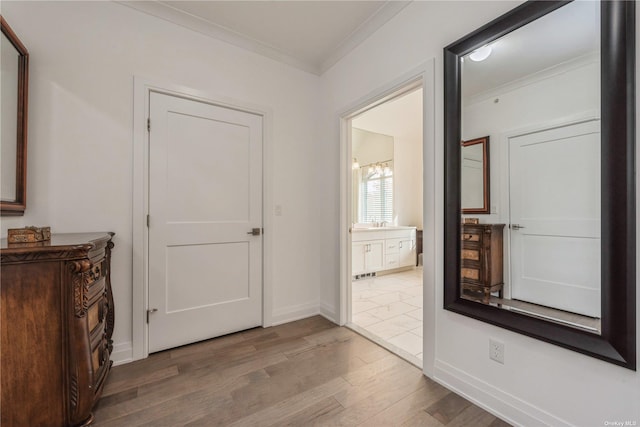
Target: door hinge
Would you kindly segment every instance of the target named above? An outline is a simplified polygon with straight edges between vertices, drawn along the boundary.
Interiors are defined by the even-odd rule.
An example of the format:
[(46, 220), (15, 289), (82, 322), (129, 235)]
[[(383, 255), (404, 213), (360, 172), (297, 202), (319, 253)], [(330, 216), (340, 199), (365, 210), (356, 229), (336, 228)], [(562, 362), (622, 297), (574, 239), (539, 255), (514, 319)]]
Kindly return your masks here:
[(149, 133), (150, 131), (150, 118), (148, 118), (147, 121), (147, 129)]
[(146, 217), (146, 225), (149, 229), (150, 223), (150, 215), (147, 214)]
[(147, 325), (149, 322), (149, 318), (150, 314), (158, 311), (157, 307), (152, 309), (148, 309), (146, 313), (146, 319)]

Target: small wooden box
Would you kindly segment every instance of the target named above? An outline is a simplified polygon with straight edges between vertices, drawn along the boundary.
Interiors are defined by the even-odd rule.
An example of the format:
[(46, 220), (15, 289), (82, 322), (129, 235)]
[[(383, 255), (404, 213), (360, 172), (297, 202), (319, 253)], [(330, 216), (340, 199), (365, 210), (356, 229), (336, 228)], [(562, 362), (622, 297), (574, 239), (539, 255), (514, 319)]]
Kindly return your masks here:
[(29, 226), (24, 228), (18, 229), (8, 229), (8, 243), (33, 243), (47, 241), (51, 240), (51, 234), (50, 227), (39, 227)]

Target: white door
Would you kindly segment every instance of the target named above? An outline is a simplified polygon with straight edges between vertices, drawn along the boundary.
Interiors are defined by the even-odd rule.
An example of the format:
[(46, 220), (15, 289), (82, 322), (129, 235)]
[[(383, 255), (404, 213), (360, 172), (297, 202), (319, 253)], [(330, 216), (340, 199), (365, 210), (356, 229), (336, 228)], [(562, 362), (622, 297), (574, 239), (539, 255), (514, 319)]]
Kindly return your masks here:
[(510, 158), (510, 221), (512, 298), (594, 317), (600, 316), (600, 121), (582, 123), (511, 138), (509, 142)]
[(163, 94), (150, 93), (149, 183), (149, 351), (153, 352), (261, 325), (262, 321), (262, 236), (248, 234), (253, 228), (262, 229), (262, 116)]

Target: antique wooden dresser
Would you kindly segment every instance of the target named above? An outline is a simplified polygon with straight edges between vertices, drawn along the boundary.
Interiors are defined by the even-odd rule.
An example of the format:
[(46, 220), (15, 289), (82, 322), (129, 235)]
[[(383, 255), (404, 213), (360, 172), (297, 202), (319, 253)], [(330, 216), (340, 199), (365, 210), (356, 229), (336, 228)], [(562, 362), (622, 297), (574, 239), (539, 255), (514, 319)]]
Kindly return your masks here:
[(111, 366), (112, 336), (114, 321), (113, 300), (110, 283), (110, 259), (113, 233), (52, 234), (51, 241), (36, 243), (8, 244), (6, 239), (2, 239), (0, 251), (1, 309), (1, 423), (2, 427), (19, 426), (73, 426), (90, 424), (93, 420), (92, 409), (100, 395), (107, 375)]
[(502, 298), (503, 278), (503, 234), (504, 224), (462, 224), (461, 237), (461, 273), (462, 291), (480, 292), (482, 302), (489, 303), (491, 293), (498, 291)]

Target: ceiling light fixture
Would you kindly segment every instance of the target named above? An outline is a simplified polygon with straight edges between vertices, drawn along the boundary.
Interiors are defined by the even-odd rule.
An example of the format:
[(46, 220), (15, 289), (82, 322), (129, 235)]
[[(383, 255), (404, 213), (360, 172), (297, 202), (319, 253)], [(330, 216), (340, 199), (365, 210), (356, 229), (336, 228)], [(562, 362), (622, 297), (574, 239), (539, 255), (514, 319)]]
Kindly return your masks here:
[(487, 45), (484, 46), (480, 48), (479, 48), (472, 52), (469, 56), (470, 59), (476, 62), (479, 62), (484, 60), (488, 58), (492, 52), (492, 50), (491, 46)]

